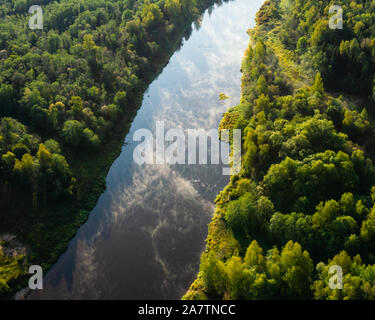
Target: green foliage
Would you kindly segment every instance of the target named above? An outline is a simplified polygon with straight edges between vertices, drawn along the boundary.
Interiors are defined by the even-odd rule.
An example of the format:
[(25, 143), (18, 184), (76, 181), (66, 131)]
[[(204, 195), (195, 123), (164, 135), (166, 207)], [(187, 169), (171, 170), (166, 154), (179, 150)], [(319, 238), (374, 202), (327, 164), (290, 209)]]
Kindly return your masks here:
[(270, 250), (265, 257), (263, 251), (256, 241), (253, 241), (247, 249), (246, 254), (244, 259), (238, 256), (232, 256), (225, 264), (211, 255), (202, 254), (201, 274), (207, 288), (208, 293), (217, 298), (222, 298), (239, 300), (250, 299), (273, 299), (278, 298), (281, 294), (284, 298), (297, 299), (305, 299), (311, 296), (311, 292), (310, 285), (313, 268), (313, 264), (307, 252), (302, 250), (300, 245), (291, 241), (287, 243), (280, 253), (277, 249)]
[(224, 93), (219, 93), (219, 98), (222, 102), (223, 101), (228, 99), (231, 98)]
[[(338, 254), (326, 265), (323, 263), (318, 264), (317, 268), (318, 276), (318, 280), (314, 281), (313, 285), (314, 295), (315, 299), (340, 300), (361, 300), (366, 299), (373, 300), (375, 297), (375, 266), (366, 266), (362, 261), (361, 257), (357, 255), (352, 258), (344, 250)], [(329, 286), (329, 279), (333, 276), (329, 272), (330, 266), (338, 265), (342, 267), (343, 271), (343, 288), (332, 290)]]
[[(210, 228), (209, 238), (220, 244), (208, 242), (206, 254), (210, 256), (212, 265), (219, 265), (223, 281), (218, 292), (213, 286), (207, 292), (205, 278), (196, 290), (208, 298), (241, 299), (374, 299), (375, 287), (375, 256), (372, 250), (375, 245), (375, 178), (373, 142), (375, 134), (373, 122), (374, 63), (375, 27), (374, 1), (359, 2), (344, 0), (337, 2), (344, 9), (344, 30), (331, 30), (328, 25), (330, 1), (277, 0), (264, 2), (256, 17), (257, 25), (251, 32), (251, 42), (242, 63), (242, 94), (240, 103), (225, 114), (221, 127), (239, 125), (243, 130), (243, 151), (241, 172), (232, 178), (229, 184), (216, 200), (217, 212), (214, 219), (225, 222), (221, 227), (217, 224)], [(343, 290), (329, 289), (329, 268), (335, 264), (343, 268)], [(230, 242), (232, 250), (228, 253), (228, 247)]]
[(314, 84), (312, 90), (313, 88), (313, 92), (317, 92), (321, 94), (325, 93), (324, 92), (324, 86), (322, 78), (320, 73), (317, 73), (316, 75)]
[(226, 286), (227, 278), (225, 267), (222, 261), (215, 259), (212, 255), (208, 255), (203, 252), (201, 259), (201, 264), (200, 268), (201, 268), (202, 277), (207, 287), (208, 293), (215, 294), (221, 296), (224, 292)]
[(14, 282), (21, 276), (25, 275), (26, 273), (25, 260), (25, 256), (21, 255), (9, 256), (4, 254), (3, 246), (0, 241), (0, 297), (6, 297), (6, 294), (11, 291), (11, 287)]
[(303, 54), (306, 50), (308, 46), (308, 44), (307, 40), (305, 36), (300, 37), (297, 43), (297, 53), (299, 54)]

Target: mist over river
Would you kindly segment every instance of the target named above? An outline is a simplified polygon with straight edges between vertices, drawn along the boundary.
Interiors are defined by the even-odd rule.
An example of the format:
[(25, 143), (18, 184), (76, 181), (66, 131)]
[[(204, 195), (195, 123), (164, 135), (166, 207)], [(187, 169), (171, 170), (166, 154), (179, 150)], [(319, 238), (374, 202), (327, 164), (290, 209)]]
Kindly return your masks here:
[[(214, 211), (214, 199), (229, 181), (229, 177), (222, 174), (223, 165), (137, 165), (133, 159), (133, 152), (137, 143), (133, 141), (134, 131), (144, 128), (155, 132), (156, 121), (164, 121), (166, 132), (169, 128), (210, 130), (217, 127), (225, 110), (239, 103), (241, 82), (240, 65), (249, 37), (245, 31), (254, 26), (255, 15), (263, 1), (259, 0), (236, 0), (224, 4), (204, 14), (199, 29), (194, 24), (191, 36), (173, 56), (161, 74), (150, 86), (144, 96), (143, 103), (131, 126), (120, 155), (113, 164), (106, 178), (107, 189), (101, 196), (86, 223), (82, 225), (66, 251), (44, 277), (44, 289), (33, 292), (28, 298), (35, 299), (179, 299), (186, 291), (198, 272), (201, 254), (204, 249), (210, 220)], [(218, 97), (222, 91), (231, 98), (223, 102)]]

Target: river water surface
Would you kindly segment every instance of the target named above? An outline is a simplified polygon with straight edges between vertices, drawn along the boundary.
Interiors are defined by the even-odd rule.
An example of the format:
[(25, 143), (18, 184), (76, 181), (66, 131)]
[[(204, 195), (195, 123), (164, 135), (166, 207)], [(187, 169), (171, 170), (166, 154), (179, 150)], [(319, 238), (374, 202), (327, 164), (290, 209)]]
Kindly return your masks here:
[[(240, 64), (249, 39), (246, 31), (254, 25), (254, 16), (264, 0), (234, 0), (205, 13), (199, 28), (194, 27), (192, 35), (174, 55), (159, 77), (152, 83), (144, 96), (143, 103), (134, 120), (120, 155), (113, 164), (106, 179), (107, 189), (101, 196), (86, 223), (81, 227), (65, 252), (44, 278), (44, 289), (31, 294), (31, 299), (179, 299), (185, 293), (198, 271), (200, 256), (205, 246), (209, 222), (214, 211), (213, 200), (229, 181), (229, 177), (222, 174), (223, 165), (146, 165), (140, 166), (133, 161), (133, 151), (137, 143), (133, 141), (134, 131), (144, 128), (155, 132), (156, 121), (164, 121), (166, 131), (170, 128), (207, 130), (217, 128), (223, 113), (226, 109), (239, 103), (241, 81)], [(222, 91), (231, 98), (223, 102), (217, 98)]]

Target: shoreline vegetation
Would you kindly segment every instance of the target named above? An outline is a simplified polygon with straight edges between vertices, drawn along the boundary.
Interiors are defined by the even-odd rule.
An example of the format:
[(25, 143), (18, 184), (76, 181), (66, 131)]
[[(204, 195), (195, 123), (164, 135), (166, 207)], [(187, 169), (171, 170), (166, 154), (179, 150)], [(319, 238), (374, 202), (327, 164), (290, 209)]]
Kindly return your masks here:
[[(224, 113), (220, 128), (231, 129), (242, 129), (242, 167), (240, 173), (232, 176), (230, 182), (215, 200), (216, 209), (210, 225), (205, 250), (201, 258), (200, 271), (183, 298), (187, 300), (215, 299), (264, 300), (283, 299), (320, 299), (324, 300), (375, 299), (375, 166), (375, 121), (375, 1), (338, 0), (333, 3), (343, 8), (343, 30), (329, 29), (331, 1), (282, 0), (266, 1), (256, 15), (256, 27), (248, 32), (251, 40), (242, 62), (241, 103)], [(330, 288), (330, 280), (341, 267), (343, 287), (337, 282)]]
[(206, 0), (115, 1), (95, 0), (79, 3), (69, 0), (58, 2), (40, 1), (45, 14), (44, 21), (45, 29), (32, 32), (26, 29), (28, 1), (22, 0), (11, 2), (0, 0), (0, 16), (7, 19), (7, 27), (0, 28), (0, 82), (0, 219), (0, 298), (9, 298), (26, 286), (28, 279), (27, 269), (30, 264), (40, 264), (45, 273), (66, 249), (69, 242), (88, 217), (105, 188), (105, 178), (111, 165), (121, 152), (124, 139), (142, 102), (144, 93), (149, 85), (161, 72), (173, 54), (191, 34), (193, 21), (197, 22), (206, 9), (228, 1)]

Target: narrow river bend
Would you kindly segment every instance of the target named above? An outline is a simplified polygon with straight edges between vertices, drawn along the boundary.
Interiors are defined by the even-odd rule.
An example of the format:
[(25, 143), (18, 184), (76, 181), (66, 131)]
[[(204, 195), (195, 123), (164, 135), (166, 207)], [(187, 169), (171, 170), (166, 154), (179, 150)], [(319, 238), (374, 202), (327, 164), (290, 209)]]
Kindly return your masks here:
[[(44, 278), (44, 289), (31, 294), (31, 299), (179, 299), (185, 293), (198, 271), (200, 256), (205, 246), (209, 222), (214, 211), (213, 200), (228, 182), (229, 176), (222, 176), (222, 165), (154, 165), (138, 166), (133, 160), (133, 151), (136, 144), (132, 140), (136, 129), (145, 128), (154, 132), (156, 121), (164, 120), (166, 132), (169, 128), (196, 129), (208, 130), (217, 127), (225, 109), (239, 103), (241, 81), (240, 64), (249, 39), (246, 31), (254, 25), (254, 16), (264, 0), (234, 0), (214, 9), (210, 15), (206, 11), (199, 29), (195, 28), (190, 38), (172, 58), (161, 74), (150, 86), (125, 141), (121, 154), (113, 164), (106, 179), (107, 189), (100, 197), (87, 222), (81, 227), (65, 252)], [(218, 96), (221, 91), (231, 97), (224, 102), (218, 100)]]

